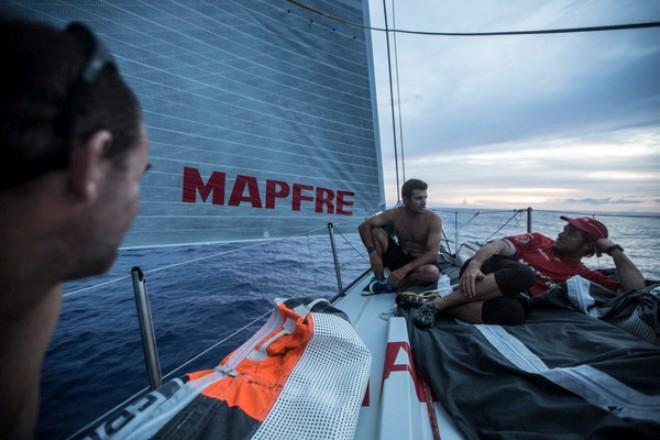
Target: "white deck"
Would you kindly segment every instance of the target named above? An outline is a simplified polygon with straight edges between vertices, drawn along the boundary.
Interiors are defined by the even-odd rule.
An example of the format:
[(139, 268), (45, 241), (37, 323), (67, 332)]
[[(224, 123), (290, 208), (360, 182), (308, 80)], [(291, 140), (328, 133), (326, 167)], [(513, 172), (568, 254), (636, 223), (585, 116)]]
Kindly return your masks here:
[[(419, 399), (414, 378), (416, 374), (413, 362), (404, 318), (388, 316), (395, 309), (394, 294), (362, 296), (361, 292), (371, 276), (364, 276), (344, 297), (337, 300), (334, 305), (345, 312), (372, 354), (372, 365), (368, 390), (368, 396), (363, 404), (355, 437), (360, 440), (367, 439), (434, 439), (433, 433), (429, 417), (427, 404)], [(434, 409), (441, 438), (445, 440), (463, 439), (446, 412), (435, 402)], [(389, 359), (385, 369), (386, 351), (389, 350)]]

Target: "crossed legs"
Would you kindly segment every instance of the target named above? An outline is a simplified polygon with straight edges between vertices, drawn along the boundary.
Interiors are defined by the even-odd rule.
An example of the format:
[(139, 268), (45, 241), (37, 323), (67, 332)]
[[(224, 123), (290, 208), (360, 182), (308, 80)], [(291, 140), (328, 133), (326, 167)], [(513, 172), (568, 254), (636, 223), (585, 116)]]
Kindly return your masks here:
[[(450, 294), (444, 297), (436, 299), (434, 303), (437, 312), (445, 312), (462, 320), (473, 323), (516, 324), (523, 322), (527, 312), (525, 305), (518, 299), (518, 294), (527, 290), (534, 283), (536, 276), (532, 269), (514, 260), (496, 254), (482, 265), (482, 272), (487, 276), (476, 282), (476, 294), (472, 297), (465, 296), (459, 287)], [(467, 267), (468, 261), (463, 267)]]
[[(393, 271), (398, 269), (414, 259), (409, 255), (404, 253), (391, 238), (383, 228), (374, 228), (372, 231), (372, 237), (376, 248), (376, 252), (380, 255), (384, 265)], [(427, 285), (436, 283), (439, 277), (439, 270), (435, 264), (425, 264), (410, 271), (401, 282), (398, 287), (403, 288), (415, 285)], [(378, 280), (384, 280), (384, 274), (382, 270), (374, 274)]]

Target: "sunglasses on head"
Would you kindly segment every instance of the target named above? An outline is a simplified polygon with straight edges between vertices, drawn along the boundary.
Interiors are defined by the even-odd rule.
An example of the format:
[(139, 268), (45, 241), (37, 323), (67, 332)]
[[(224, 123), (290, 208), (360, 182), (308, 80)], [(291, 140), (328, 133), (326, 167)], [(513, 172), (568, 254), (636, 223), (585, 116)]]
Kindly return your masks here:
[(88, 27), (78, 22), (73, 22), (66, 27), (65, 32), (71, 35), (82, 44), (88, 54), (80, 74), (65, 101), (63, 109), (55, 121), (55, 128), (56, 140), (51, 144), (51, 148), (40, 157), (30, 163), (17, 164), (11, 178), (3, 175), (0, 182), (0, 190), (11, 189), (49, 172), (55, 170), (67, 168), (69, 164), (71, 143), (75, 132), (75, 117), (79, 110), (83, 99), (102, 71), (107, 65), (116, 66), (114, 59), (108, 49), (99, 41)]

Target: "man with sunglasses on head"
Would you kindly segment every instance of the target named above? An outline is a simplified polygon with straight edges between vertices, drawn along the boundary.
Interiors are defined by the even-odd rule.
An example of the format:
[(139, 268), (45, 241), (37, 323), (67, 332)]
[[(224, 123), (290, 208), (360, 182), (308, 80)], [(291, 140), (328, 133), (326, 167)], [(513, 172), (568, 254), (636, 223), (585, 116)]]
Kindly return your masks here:
[(4, 62), (0, 74), (0, 139), (2, 151), (0, 166), (0, 354), (0, 433), (3, 438), (29, 438), (33, 436), (38, 410), (40, 372), (44, 356), (60, 313), (63, 281), (103, 273), (116, 260), (117, 248), (138, 210), (139, 182), (147, 167), (148, 142), (137, 99), (121, 78), (112, 57), (85, 26), (72, 23), (63, 32), (47, 26), (14, 19), (0, 19), (0, 49)]
[[(415, 312), (415, 323), (421, 327), (429, 327), (434, 324), (437, 313), (444, 312), (469, 322), (512, 325), (524, 322), (528, 311), (527, 303), (521, 295), (524, 291), (531, 296), (541, 295), (554, 284), (566, 281), (570, 277), (578, 275), (614, 291), (626, 292), (645, 287), (645, 281), (641, 273), (625, 254), (623, 248), (608, 238), (608, 229), (601, 221), (588, 217), (572, 218), (561, 216), (567, 223), (555, 241), (539, 233), (529, 233), (504, 238), (485, 245), (470, 259), (463, 266), (458, 287), (450, 294), (423, 305)], [(612, 279), (597, 271), (589, 269), (581, 262), (582, 258), (605, 253), (610, 255), (615, 264), (619, 280)]]

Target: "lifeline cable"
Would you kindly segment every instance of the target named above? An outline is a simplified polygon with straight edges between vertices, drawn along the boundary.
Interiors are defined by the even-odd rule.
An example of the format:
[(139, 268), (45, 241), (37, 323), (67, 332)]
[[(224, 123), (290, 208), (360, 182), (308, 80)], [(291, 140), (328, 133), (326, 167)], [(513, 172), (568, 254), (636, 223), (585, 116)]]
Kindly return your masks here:
[[(276, 239), (260, 240), (253, 244), (237, 248), (214, 253), (206, 256), (195, 258), (181, 262), (159, 267), (151, 270), (145, 271), (145, 275), (150, 275), (165, 270), (184, 265), (205, 260), (259, 246), (269, 243), (277, 242), (297, 237), (302, 237), (299, 235), (294, 235), (290, 236), (282, 237)], [(66, 298), (83, 292), (131, 278), (130, 274), (100, 283), (82, 288), (69, 292), (64, 293), (61, 297)], [(323, 229), (325, 226), (313, 229), (304, 233), (308, 235), (313, 232)]]
[(338, 17), (321, 10), (315, 8), (296, 0), (287, 0), (288, 2), (311, 12), (345, 24), (367, 30), (419, 35), (436, 36), (463, 36), (467, 37), (478, 36), (495, 36), (518, 35), (552, 34), (569, 33), (592, 32), (624, 30), (660, 27), (660, 21), (600, 26), (571, 28), (536, 30), (511, 31), (489, 32), (472, 32), (468, 33), (450, 32), (415, 31), (411, 30), (391, 29), (367, 26)]

